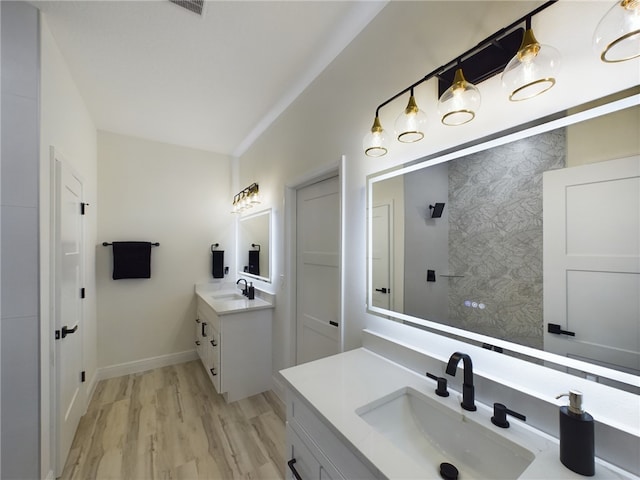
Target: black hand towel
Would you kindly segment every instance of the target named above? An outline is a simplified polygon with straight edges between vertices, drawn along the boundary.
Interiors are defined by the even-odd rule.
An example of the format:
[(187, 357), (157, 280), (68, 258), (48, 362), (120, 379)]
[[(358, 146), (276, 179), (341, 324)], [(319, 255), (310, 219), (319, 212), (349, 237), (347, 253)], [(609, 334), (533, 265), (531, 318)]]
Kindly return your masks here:
[(142, 278), (150, 278), (150, 266), (151, 246), (151, 242), (113, 242), (113, 279)]
[(249, 266), (248, 273), (256, 275), (260, 275), (260, 250), (251, 250), (247, 253), (249, 253)]
[(224, 250), (212, 250), (212, 272), (213, 278), (224, 278)]

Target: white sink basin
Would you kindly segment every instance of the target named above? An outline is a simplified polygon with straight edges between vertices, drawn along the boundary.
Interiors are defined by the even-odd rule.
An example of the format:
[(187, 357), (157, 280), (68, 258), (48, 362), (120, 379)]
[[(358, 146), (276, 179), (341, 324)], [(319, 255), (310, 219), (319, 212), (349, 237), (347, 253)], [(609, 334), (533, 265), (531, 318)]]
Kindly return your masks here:
[(235, 292), (219, 292), (221, 293), (212, 294), (211, 296), (212, 300), (221, 301), (244, 300), (248, 298), (239, 293)]
[(484, 426), (473, 419), (473, 412), (463, 414), (409, 387), (406, 387), (357, 409), (356, 413), (379, 433), (429, 471), (435, 472), (434, 478), (439, 478), (440, 464), (444, 462), (454, 465), (459, 472), (459, 479), (478, 478), (507, 479), (517, 479), (535, 458), (534, 453), (504, 437), (492, 429)]

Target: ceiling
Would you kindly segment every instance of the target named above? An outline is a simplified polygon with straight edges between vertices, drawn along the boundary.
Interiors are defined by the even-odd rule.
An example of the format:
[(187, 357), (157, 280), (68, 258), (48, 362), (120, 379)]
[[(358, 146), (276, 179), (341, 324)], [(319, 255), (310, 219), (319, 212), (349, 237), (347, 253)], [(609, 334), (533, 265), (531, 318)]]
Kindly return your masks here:
[(202, 17), (165, 0), (141, 1), (63, 1), (31, 1), (41, 10), (98, 129), (240, 157), (251, 144), (383, 8), (387, 1), (206, 1)]

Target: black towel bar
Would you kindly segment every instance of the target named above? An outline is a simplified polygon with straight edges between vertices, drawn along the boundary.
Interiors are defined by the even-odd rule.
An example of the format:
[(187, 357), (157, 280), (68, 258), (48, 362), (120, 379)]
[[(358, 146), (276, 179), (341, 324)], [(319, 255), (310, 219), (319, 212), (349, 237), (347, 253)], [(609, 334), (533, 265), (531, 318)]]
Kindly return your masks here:
[[(113, 244), (108, 242), (103, 242), (102, 245), (106, 247), (106, 246), (110, 246)], [(160, 243), (158, 242), (154, 242), (156, 243), (151, 243), (152, 246), (160, 246)]]

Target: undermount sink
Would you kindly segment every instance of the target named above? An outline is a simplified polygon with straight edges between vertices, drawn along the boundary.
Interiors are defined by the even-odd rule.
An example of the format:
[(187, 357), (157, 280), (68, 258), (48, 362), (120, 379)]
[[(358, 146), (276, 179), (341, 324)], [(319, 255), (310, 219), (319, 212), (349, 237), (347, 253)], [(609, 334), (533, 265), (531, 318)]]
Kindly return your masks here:
[(235, 292), (219, 292), (221, 293), (213, 294), (211, 295), (212, 299), (218, 301), (246, 300), (246, 297), (239, 293)]
[(441, 463), (450, 463), (458, 469), (460, 479), (469, 478), (515, 479), (519, 477), (535, 458), (534, 453), (472, 419), (474, 413), (464, 413), (457, 411), (410, 387), (405, 387), (357, 409), (356, 413), (375, 430), (429, 471), (435, 472), (437, 478)]

